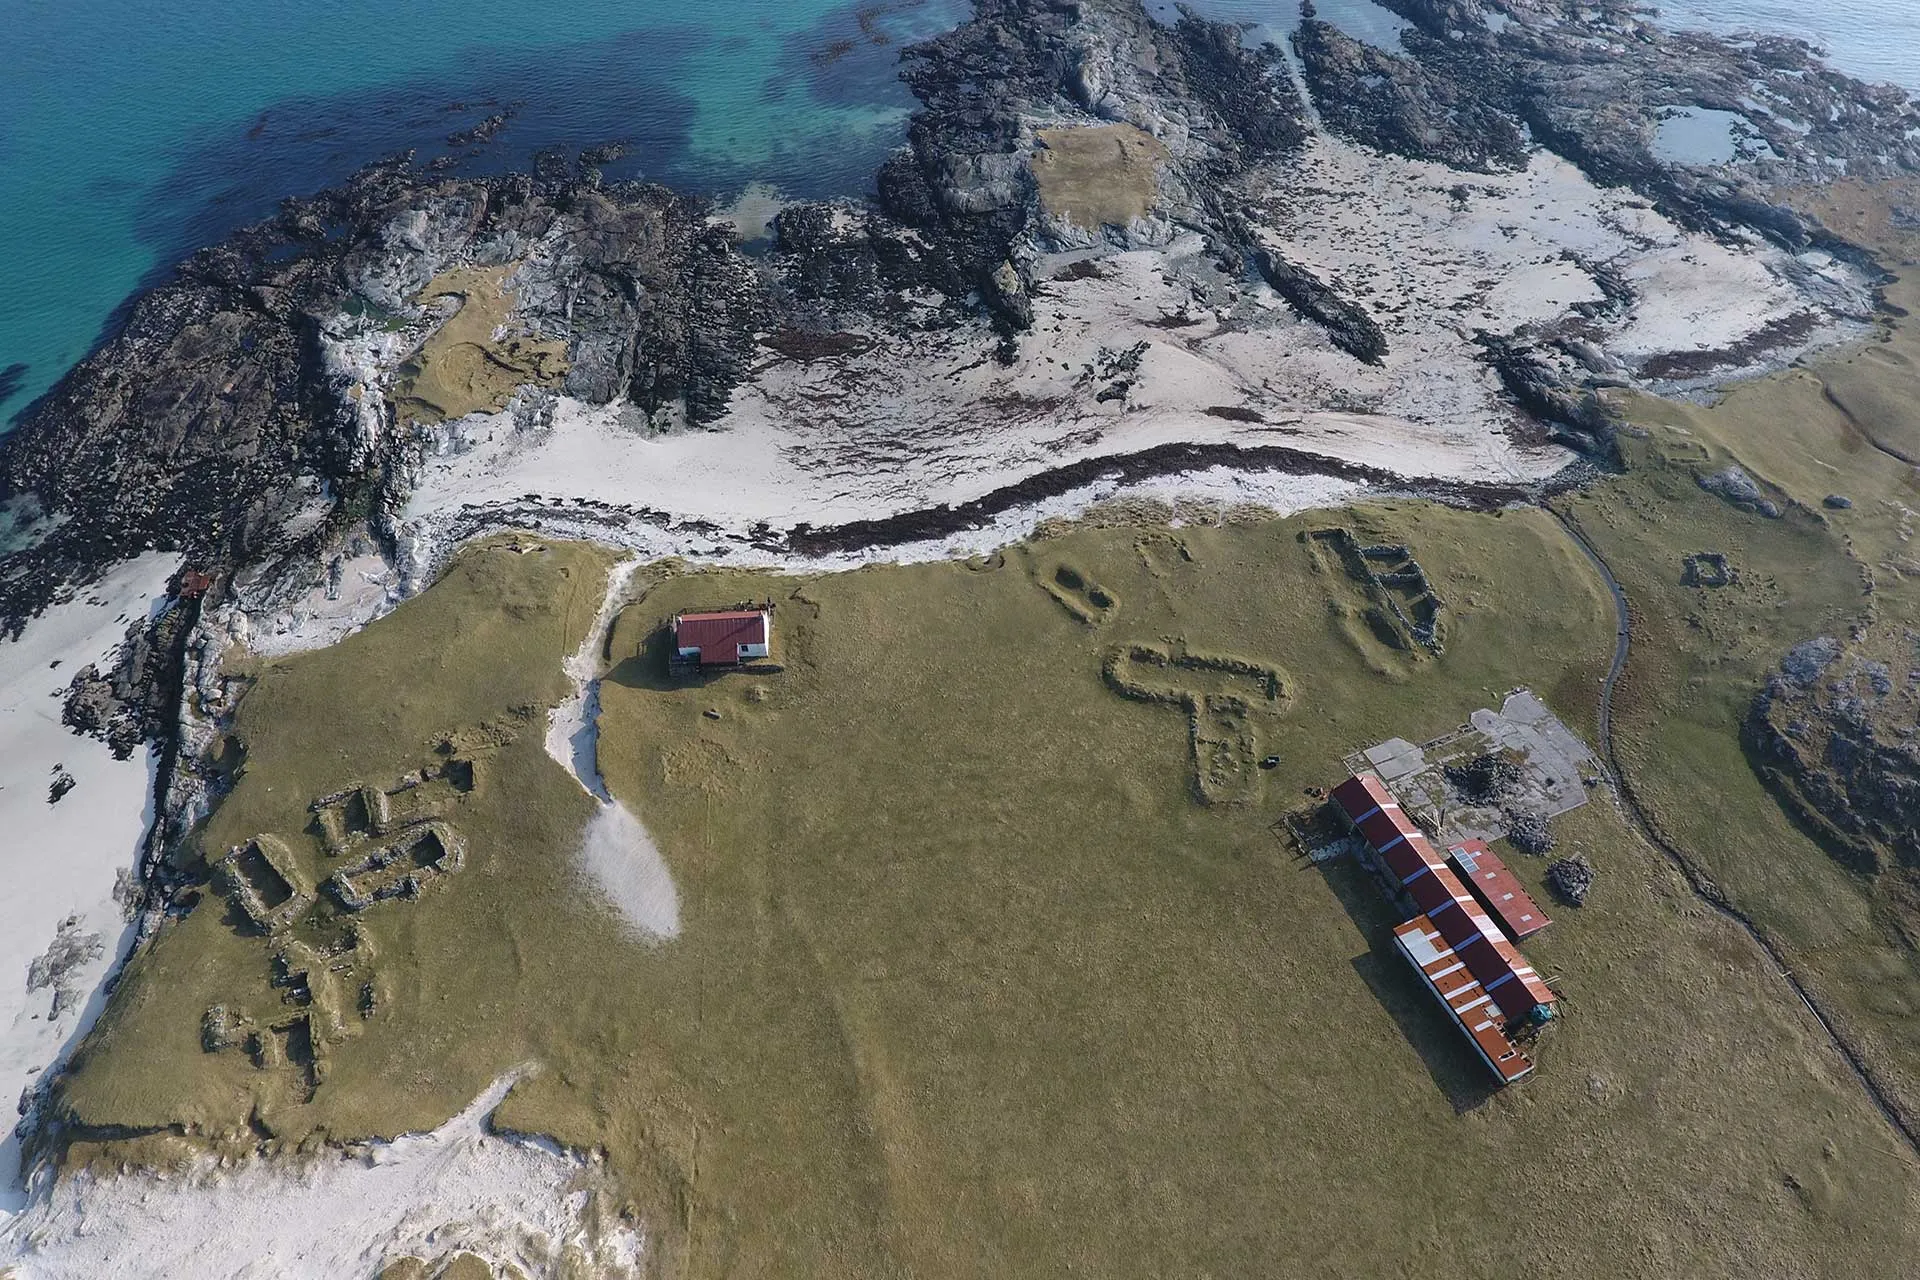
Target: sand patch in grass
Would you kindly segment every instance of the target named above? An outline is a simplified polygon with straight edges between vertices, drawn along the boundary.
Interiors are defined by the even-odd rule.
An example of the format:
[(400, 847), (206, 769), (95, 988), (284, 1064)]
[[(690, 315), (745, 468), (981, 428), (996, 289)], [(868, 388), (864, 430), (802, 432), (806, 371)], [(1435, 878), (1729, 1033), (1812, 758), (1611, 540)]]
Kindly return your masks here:
[(648, 833), (623, 804), (611, 802), (604, 805), (591, 817), (583, 834), (579, 858), (581, 868), (602, 897), (616, 910), (625, 926), (642, 939), (668, 939), (680, 932), (679, 897), (668, 867)]
[(401, 418), (423, 423), (440, 423), (475, 413), (501, 411), (522, 385), (558, 386), (566, 373), (566, 343), (509, 332), (514, 298), (505, 283), (512, 266), (454, 268), (436, 277), (414, 300), (422, 304), (458, 307), (400, 368), (392, 402)]

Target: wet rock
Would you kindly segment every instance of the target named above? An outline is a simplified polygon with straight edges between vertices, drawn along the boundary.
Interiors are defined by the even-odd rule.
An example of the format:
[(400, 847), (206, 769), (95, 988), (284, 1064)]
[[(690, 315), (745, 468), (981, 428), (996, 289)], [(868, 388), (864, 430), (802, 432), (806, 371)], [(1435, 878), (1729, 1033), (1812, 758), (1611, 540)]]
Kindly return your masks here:
[(1270, 44), (1248, 48), (1236, 26), (1205, 21), (1191, 12), (1183, 12), (1173, 29), (1171, 44), (1178, 56), (1182, 79), (1191, 96), (1212, 109), (1230, 139), (1239, 161), (1268, 161), (1292, 152), (1305, 144), (1305, 109), (1278, 48)]
[(1311, 1), (1302, 8), (1307, 17), (1292, 38), (1311, 91), (1328, 127), (1358, 143), (1414, 159), (1436, 161), (1461, 169), (1484, 172), (1508, 171), (1525, 167), (1529, 147), (1516, 119), (1483, 93), (1483, 89), (1499, 90), (1503, 84), (1457, 79), (1448, 63), (1437, 58), (1424, 62), (1390, 53), (1349, 37), (1333, 25), (1313, 19)]

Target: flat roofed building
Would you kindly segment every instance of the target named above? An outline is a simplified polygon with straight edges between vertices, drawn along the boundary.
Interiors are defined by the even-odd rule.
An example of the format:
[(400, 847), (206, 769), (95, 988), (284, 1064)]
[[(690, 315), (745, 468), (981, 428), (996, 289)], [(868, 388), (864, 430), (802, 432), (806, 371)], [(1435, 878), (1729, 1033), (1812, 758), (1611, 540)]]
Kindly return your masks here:
[(1448, 857), (1474, 894), (1494, 916), (1510, 938), (1518, 942), (1546, 927), (1551, 921), (1500, 858), (1482, 841), (1474, 839), (1449, 846)]
[(1482, 1060), (1503, 1084), (1511, 1084), (1531, 1073), (1534, 1065), (1529, 1057), (1510, 1040), (1503, 1027), (1507, 1020), (1505, 1012), (1428, 921), (1418, 917), (1395, 927), (1396, 946), (1419, 973), (1428, 989), (1438, 998)]
[(750, 609), (684, 613), (676, 616), (672, 623), (674, 649), (677, 662), (707, 667), (730, 666), (770, 656), (771, 611)]

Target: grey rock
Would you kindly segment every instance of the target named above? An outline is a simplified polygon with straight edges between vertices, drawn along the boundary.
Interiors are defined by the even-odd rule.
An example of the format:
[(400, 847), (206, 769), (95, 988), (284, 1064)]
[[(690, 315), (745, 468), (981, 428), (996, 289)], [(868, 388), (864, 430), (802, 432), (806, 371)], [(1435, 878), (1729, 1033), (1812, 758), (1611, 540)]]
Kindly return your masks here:
[(1545, 879), (1548, 886), (1560, 899), (1576, 907), (1584, 905), (1590, 893), (1596, 877), (1594, 869), (1584, 854), (1576, 853), (1568, 857), (1555, 861), (1548, 866)]

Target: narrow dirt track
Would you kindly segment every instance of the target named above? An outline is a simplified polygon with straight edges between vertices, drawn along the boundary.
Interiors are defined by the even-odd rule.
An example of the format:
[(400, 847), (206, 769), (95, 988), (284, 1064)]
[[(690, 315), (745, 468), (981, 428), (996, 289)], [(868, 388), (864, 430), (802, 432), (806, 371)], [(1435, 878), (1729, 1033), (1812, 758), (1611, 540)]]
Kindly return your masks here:
[(1696, 896), (1724, 917), (1738, 924), (1772, 961), (1773, 967), (1818, 1023), (1890, 1126), (1903, 1138), (1912, 1152), (1920, 1158), (1920, 1130), (1897, 1098), (1876, 1079), (1864, 1055), (1838, 1029), (1791, 968), (1781, 947), (1755, 922), (1731, 902), (1714, 880), (1663, 834), (1638, 799), (1617, 754), (1611, 719), (1614, 690), (1627, 664), (1631, 640), (1631, 613), (1626, 595), (1601, 553), (1587, 538), (1575, 520), (1564, 511), (1548, 507), (1602, 577), (1615, 604), (1617, 628), (1614, 656), (1601, 690), (1599, 716), (1600, 750), (1628, 817), (1640, 834), (1679, 870)]

